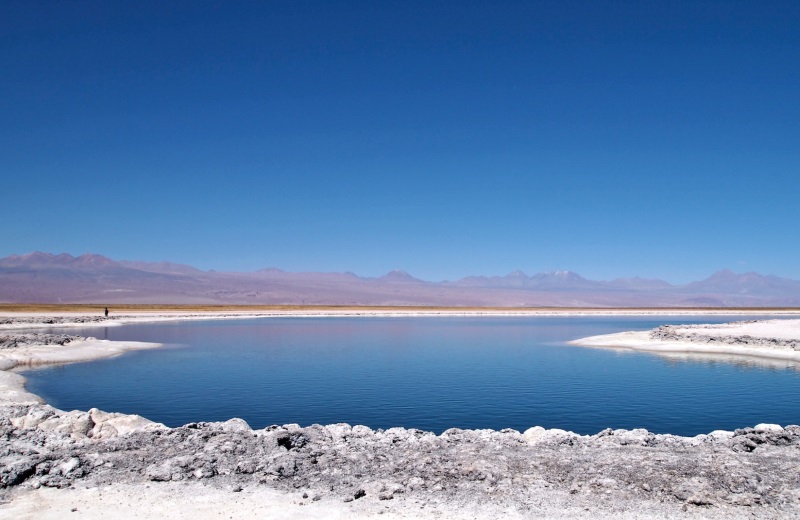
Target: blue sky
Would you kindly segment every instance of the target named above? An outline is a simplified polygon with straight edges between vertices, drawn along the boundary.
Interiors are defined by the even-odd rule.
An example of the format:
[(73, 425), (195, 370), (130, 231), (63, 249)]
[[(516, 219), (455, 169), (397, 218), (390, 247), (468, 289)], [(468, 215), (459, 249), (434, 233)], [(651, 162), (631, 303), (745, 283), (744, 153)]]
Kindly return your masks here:
[(273, 265), (287, 270), (348, 271), (370, 276), (401, 268), (430, 281), (470, 275), (571, 269), (596, 280), (635, 275), (681, 282), (703, 278), (722, 267), (800, 279), (800, 204), (800, 2), (650, 1), (445, 2), (427, 1), (157, 2), (0, 2), (0, 172), (4, 196), (0, 222), (0, 256), (36, 251), (104, 254), (116, 259), (167, 260), (220, 270), (252, 270)]

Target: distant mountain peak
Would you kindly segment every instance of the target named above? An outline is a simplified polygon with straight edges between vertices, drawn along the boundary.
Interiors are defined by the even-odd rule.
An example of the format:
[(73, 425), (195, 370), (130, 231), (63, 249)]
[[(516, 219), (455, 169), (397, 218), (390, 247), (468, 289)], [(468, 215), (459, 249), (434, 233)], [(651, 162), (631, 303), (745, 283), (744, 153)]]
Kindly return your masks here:
[(762, 280), (769, 278), (770, 277), (753, 272), (737, 273), (729, 269), (724, 269), (716, 272), (706, 279), (705, 281), (728, 282), (738, 282)]
[(67, 253), (63, 253), (56, 255), (55, 254), (38, 251), (33, 251), (33, 252), (21, 255), (12, 255), (7, 258), (27, 262), (31, 262), (45, 260), (49, 261), (55, 259), (66, 260), (70, 260), (74, 258), (73, 256)]
[(576, 281), (587, 280), (579, 274), (569, 270), (558, 270), (545, 273), (541, 274), (539, 278), (552, 278), (562, 280), (571, 280)]
[(158, 262), (115, 261), (99, 254), (84, 254), (77, 257), (67, 253), (55, 254), (36, 251), (30, 253), (0, 258), (0, 302), (149, 302), (223, 304), (437, 305), (550, 306), (648, 307), (653, 306), (735, 306), (746, 307), (769, 306), (800, 307), (800, 281), (752, 272), (738, 274), (729, 269), (720, 270), (704, 280), (675, 286), (663, 281), (636, 277), (604, 281), (587, 280), (573, 271), (559, 270), (529, 276), (519, 269), (506, 275), (467, 277), (457, 281), (436, 283), (419, 280), (403, 270), (394, 270), (382, 276), (361, 278), (351, 273), (288, 272), (272, 267), (253, 273), (227, 272), (220, 274), (201, 271), (187, 265)]
[(393, 270), (378, 278), (378, 280), (386, 282), (397, 283), (424, 283), (423, 281), (412, 276), (408, 272), (401, 270)]
[(262, 273), (271, 273), (269, 274), (285, 273), (285, 271), (281, 269), (274, 267), (269, 267), (261, 269), (260, 269), (255, 272)]
[(11, 255), (1, 260), (6, 265), (34, 267), (41, 266), (68, 268), (97, 268), (118, 265), (114, 261), (104, 256), (96, 254), (85, 254), (75, 257), (67, 253), (61, 253), (57, 255), (39, 251), (36, 251), (21, 255)]
[[(88, 267), (102, 267), (117, 264), (114, 261), (104, 256), (96, 254), (84, 254), (72, 259), (72, 263)], [(68, 257), (71, 255), (64, 254)]]
[(729, 295), (746, 295), (750, 297), (771, 297), (780, 296), (788, 298), (793, 298), (800, 302), (800, 282), (771, 275), (766, 276), (753, 272), (739, 274), (728, 269), (724, 269), (715, 273), (704, 280), (687, 284), (683, 289), (691, 291), (702, 291), (706, 293), (713, 293)]
[(131, 261), (121, 261), (117, 263), (124, 267), (132, 269), (150, 272), (166, 274), (192, 274), (201, 273), (202, 271), (192, 266), (163, 261), (157, 262)]
[(738, 276), (735, 272), (730, 269), (726, 268), (713, 273), (708, 279), (731, 278)]

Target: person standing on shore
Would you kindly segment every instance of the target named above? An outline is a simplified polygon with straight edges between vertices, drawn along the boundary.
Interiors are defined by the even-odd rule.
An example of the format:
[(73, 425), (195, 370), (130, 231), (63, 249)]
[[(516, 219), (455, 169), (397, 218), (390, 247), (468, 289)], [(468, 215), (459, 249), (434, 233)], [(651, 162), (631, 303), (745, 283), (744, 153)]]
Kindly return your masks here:
[(104, 310), (104, 315), (106, 319), (108, 317), (109, 311), (107, 307)]

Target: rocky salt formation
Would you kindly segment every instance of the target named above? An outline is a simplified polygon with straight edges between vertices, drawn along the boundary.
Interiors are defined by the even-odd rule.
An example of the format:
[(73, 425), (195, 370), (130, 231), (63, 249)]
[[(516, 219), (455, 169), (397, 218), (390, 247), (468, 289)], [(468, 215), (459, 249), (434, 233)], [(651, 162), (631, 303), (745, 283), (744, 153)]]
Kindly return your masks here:
[[(97, 340), (80, 336), (61, 334), (0, 332), (0, 405), (18, 401), (23, 394), (22, 401), (39, 400), (33, 396), (24, 392), (24, 378), (6, 371), (21, 365), (34, 365), (39, 360), (47, 361), (54, 353), (67, 352), (69, 345), (84, 344), (89, 340)], [(59, 359), (58, 353), (55, 359)], [(67, 359), (60, 362), (70, 361)]]
[(31, 316), (0, 316), (0, 326), (27, 327), (53, 326), (62, 325), (86, 325), (90, 326), (109, 320), (101, 316), (88, 316), (74, 315), (52, 316), (44, 316), (35, 315)]
[(63, 346), (75, 341), (85, 340), (89, 338), (80, 336), (61, 334), (33, 333), (0, 333), (0, 350), (8, 349), (12, 349), (30, 346), (58, 345)]
[(773, 319), (717, 324), (689, 325), (665, 325), (649, 331), (631, 331), (601, 335), (570, 341), (569, 344), (587, 347), (621, 349), (648, 352), (668, 357), (679, 357), (683, 359), (716, 359), (722, 361), (753, 363), (781, 368), (795, 368), (800, 360), (800, 319)]
[(303, 427), (288, 425), (253, 430), (240, 418), (221, 423), (196, 423), (172, 429), (136, 416), (103, 413), (99, 410), (64, 412), (45, 405), (0, 407), (0, 499), (38, 487), (100, 486), (119, 484), (202, 481), (214, 487), (235, 491), (266, 486), (312, 501), (325, 500), (345, 503), (362, 499), (383, 502), (397, 499), (458, 504), (490, 502), (522, 512), (533, 510), (543, 497), (556, 496), (568, 502), (601, 504), (608, 512), (631, 510), (702, 510), (704, 514), (735, 515), (753, 513), (757, 518), (791, 517), (800, 511), (800, 426), (765, 425), (689, 438), (649, 433), (645, 430), (606, 430), (590, 437), (536, 427), (525, 432), (451, 429), (438, 436), (428, 432), (396, 428), (383, 431), (343, 424)]
[(42, 403), (42, 399), (25, 390), (25, 378), (12, 371), (21, 368), (93, 360), (118, 355), (130, 350), (157, 348), (161, 344), (140, 342), (117, 342), (64, 334), (24, 333), (6, 333), (0, 333), (0, 407), (6, 405), (26, 405)]
[(723, 328), (727, 329), (733, 326), (740, 325), (744, 330), (748, 324), (765, 324), (767, 321), (745, 321), (717, 326), (713, 325), (663, 325), (650, 332), (650, 338), (657, 341), (671, 342), (710, 343), (725, 345), (747, 346), (764, 348), (800, 350), (800, 340), (793, 338), (757, 337), (749, 334), (733, 335), (723, 333), (715, 334), (715, 330)]

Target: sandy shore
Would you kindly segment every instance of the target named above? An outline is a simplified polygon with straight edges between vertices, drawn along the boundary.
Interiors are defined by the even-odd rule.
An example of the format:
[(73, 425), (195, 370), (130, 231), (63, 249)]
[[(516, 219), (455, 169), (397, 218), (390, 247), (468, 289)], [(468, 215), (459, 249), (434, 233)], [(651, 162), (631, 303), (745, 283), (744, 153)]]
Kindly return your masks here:
[[(23, 389), (24, 378), (7, 370), (25, 364), (73, 362), (118, 354), (133, 348), (155, 348), (158, 344), (115, 343), (92, 340), (72, 340), (64, 344), (18, 344), (1, 350), (0, 396), (0, 518), (136, 518), (374, 518), (610, 518), (633, 519), (680, 518), (800, 518), (800, 426), (763, 425), (689, 438), (637, 430), (609, 430), (590, 436), (534, 427), (526, 431), (449, 430), (441, 435), (399, 428), (384, 431), (349, 425), (279, 426), (253, 431), (242, 420), (169, 428), (140, 417), (92, 410), (66, 412), (50, 407)], [(665, 327), (644, 333), (625, 333), (579, 340), (581, 345), (641, 349), (664, 343), (683, 353), (747, 349), (748, 355), (796, 355), (793, 342), (799, 339), (800, 319), (720, 326)], [(105, 320), (91, 313), (47, 314), (0, 313), (0, 328), (11, 334), (33, 334), (24, 328), (109, 325), (160, 320), (245, 318), (273, 316), (360, 316), (607, 315), (656, 315), (657, 311), (497, 311), (392, 311), (345, 310), (196, 313), (164, 312), (132, 313)], [(669, 309), (661, 315), (683, 315)]]

